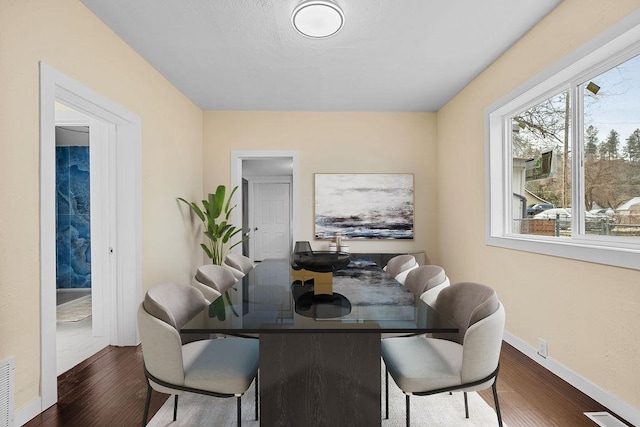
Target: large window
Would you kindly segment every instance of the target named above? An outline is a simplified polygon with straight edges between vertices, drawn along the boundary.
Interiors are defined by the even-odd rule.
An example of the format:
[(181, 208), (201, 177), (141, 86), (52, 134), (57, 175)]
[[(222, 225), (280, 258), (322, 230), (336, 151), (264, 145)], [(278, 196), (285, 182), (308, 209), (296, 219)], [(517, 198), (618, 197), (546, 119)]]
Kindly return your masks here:
[(487, 109), (488, 206), (487, 243), (496, 245), (640, 269), (640, 27), (636, 25), (586, 54), (577, 53), (513, 95)]

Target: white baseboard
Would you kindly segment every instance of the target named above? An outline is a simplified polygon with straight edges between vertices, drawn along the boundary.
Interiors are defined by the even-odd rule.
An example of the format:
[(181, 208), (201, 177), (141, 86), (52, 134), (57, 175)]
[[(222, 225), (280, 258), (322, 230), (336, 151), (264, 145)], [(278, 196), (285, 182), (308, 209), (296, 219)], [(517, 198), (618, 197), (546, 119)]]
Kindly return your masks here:
[(619, 399), (599, 386), (574, 372), (551, 358), (544, 358), (537, 353), (536, 349), (526, 343), (508, 332), (504, 333), (504, 341), (511, 345), (531, 359), (590, 397), (635, 426), (640, 426), (640, 410)]
[(22, 426), (41, 413), (42, 401), (40, 397), (39, 397), (34, 400), (18, 411), (16, 411), (14, 418), (16, 427)]

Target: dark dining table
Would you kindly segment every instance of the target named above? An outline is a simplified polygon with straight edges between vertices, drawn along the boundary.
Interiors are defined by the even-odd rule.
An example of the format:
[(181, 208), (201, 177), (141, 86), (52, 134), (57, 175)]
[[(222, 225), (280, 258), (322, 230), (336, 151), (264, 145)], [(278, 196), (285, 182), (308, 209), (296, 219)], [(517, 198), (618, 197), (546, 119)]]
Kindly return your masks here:
[(336, 425), (373, 426), (381, 424), (381, 367), (380, 342), (382, 333), (415, 334), (442, 332), (458, 332), (456, 327), (375, 264), (366, 260), (352, 259), (347, 267), (332, 273), (333, 294), (314, 295), (313, 280), (299, 280), (287, 259), (270, 259), (261, 262), (229, 291), (229, 299), (225, 299), (224, 310), (214, 303), (182, 327), (181, 334), (213, 334), (260, 337), (259, 393), (260, 397), (260, 426), (331, 426)]

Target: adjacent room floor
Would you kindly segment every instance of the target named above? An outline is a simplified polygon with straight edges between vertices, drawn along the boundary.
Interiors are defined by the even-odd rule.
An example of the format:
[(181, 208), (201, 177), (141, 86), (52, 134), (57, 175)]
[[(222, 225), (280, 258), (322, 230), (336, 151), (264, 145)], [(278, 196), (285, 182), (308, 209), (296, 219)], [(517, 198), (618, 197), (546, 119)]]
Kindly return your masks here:
[(62, 374), (109, 345), (108, 337), (92, 337), (91, 296), (90, 289), (85, 290), (57, 290), (57, 313), (58, 317), (57, 324), (57, 375)]

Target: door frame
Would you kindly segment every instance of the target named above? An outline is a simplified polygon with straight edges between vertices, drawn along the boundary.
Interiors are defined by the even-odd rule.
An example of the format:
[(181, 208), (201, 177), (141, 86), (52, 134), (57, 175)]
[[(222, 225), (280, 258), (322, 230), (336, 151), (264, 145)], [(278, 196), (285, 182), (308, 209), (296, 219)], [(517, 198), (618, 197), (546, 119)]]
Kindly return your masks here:
[[(291, 202), (291, 238), (294, 242), (298, 240), (300, 235), (299, 230), (300, 207), (299, 188), (299, 158), (298, 151), (292, 150), (251, 150), (249, 151), (231, 151), (231, 188), (237, 186), (238, 197), (243, 201), (242, 194), (243, 160), (267, 160), (279, 158), (292, 158)], [(235, 224), (242, 224), (242, 214), (243, 209), (234, 209), (231, 214), (231, 221)], [(240, 244), (231, 250), (237, 253), (241, 250)]]
[[(291, 225), (293, 216), (292, 211), (292, 177), (288, 176), (257, 176), (245, 178), (248, 182), (248, 199), (250, 208), (249, 217), (249, 226), (252, 232), (254, 231), (256, 222), (255, 213), (255, 205), (256, 207), (254, 184), (289, 184), (289, 222)], [(254, 261), (256, 252), (255, 243), (255, 239), (250, 238), (249, 251), (249, 255)], [(291, 227), (289, 228), (289, 250), (291, 250), (293, 246), (293, 239)]]
[(57, 402), (56, 347), (55, 248), (56, 243), (55, 222), (55, 103), (59, 102), (83, 114), (107, 124), (109, 144), (113, 147), (114, 161), (110, 167), (115, 175), (111, 178), (115, 184), (115, 217), (110, 221), (114, 231), (114, 240), (109, 245), (112, 270), (115, 274), (115, 286), (108, 291), (110, 296), (108, 304), (111, 344), (120, 346), (135, 345), (139, 343), (136, 320), (136, 310), (142, 299), (142, 264), (141, 249), (142, 245), (141, 166), (141, 121), (139, 117), (41, 61), (40, 66), (40, 288), (41, 295), (40, 316), (41, 393), (39, 410), (44, 411)]

